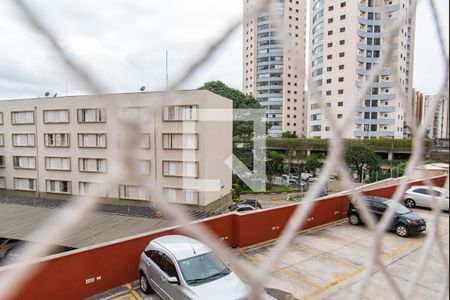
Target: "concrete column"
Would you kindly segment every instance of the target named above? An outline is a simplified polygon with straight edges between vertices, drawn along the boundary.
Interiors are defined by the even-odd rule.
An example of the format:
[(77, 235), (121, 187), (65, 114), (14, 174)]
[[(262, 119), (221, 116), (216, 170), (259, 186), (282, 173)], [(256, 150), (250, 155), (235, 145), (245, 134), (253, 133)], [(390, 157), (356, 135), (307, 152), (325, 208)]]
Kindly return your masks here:
[(388, 154), (388, 160), (391, 161), (393, 160), (394, 155), (393, 151), (390, 151)]

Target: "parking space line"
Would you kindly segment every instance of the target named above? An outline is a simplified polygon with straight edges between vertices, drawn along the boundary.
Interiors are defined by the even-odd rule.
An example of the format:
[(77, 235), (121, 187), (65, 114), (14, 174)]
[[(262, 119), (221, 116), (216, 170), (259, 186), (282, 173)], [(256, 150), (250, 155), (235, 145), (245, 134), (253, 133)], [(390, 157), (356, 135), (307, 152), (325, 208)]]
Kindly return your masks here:
[[(280, 273), (284, 275), (292, 278), (315, 289), (321, 289), (322, 287), (304, 278), (285, 269), (285, 267), (283, 267), (275, 270), (275, 273)], [(243, 253), (238, 253), (241, 255), (253, 261), (258, 264), (262, 264), (266, 262), (265, 261), (261, 259), (246, 253), (241, 252)]]
[[(328, 234), (327, 234), (322, 231), (318, 231), (313, 233), (317, 235), (337, 242), (339, 242), (340, 245), (345, 246), (351, 245), (352, 247), (354, 246), (361, 249), (362, 250), (366, 250), (370, 249), (370, 247), (359, 240), (351, 240), (347, 238), (340, 236), (335, 236)], [(341, 242), (344, 241), (343, 243)]]
[(336, 263), (341, 265), (347, 267), (354, 269), (359, 269), (361, 265), (358, 265), (347, 260), (343, 258), (338, 257), (330, 253), (325, 251), (321, 251), (311, 247), (298, 244), (291, 244), (291, 247), (292, 246), (300, 251), (313, 255), (315, 256), (313, 257), (320, 257)]

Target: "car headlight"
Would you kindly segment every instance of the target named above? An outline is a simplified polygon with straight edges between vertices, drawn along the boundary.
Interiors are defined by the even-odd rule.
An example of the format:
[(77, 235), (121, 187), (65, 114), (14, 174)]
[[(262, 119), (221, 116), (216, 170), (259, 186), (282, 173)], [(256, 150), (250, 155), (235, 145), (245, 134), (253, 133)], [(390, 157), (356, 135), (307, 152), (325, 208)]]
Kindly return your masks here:
[(408, 219), (406, 220), (408, 224), (414, 225), (418, 225), (419, 223), (419, 222), (415, 220), (410, 220)]

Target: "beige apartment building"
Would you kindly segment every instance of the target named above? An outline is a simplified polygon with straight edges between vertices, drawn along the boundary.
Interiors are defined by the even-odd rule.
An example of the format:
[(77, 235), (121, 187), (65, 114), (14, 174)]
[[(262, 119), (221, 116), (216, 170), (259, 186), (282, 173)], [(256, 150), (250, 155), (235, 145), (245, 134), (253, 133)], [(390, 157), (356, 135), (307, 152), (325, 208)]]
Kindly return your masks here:
[[(0, 101), (0, 188), (3, 192), (27, 194), (31, 196), (66, 198), (71, 195), (96, 195), (116, 201), (142, 201), (158, 207), (161, 201), (186, 205), (192, 208), (211, 209), (224, 197), (230, 194), (232, 173), (224, 162), (232, 155), (232, 121), (210, 121), (204, 110), (232, 110), (232, 101), (207, 91), (179, 91), (170, 97), (161, 92), (105, 95), (100, 97), (91, 96), (14, 100)], [(141, 177), (127, 171), (134, 165)], [(149, 192), (142, 187), (143, 181), (151, 187)], [(111, 174), (117, 182), (110, 186)], [(203, 189), (205, 180), (209, 183), (208, 189)], [(121, 160), (127, 154), (127, 160)], [(117, 103), (117, 110), (112, 104)]]
[(426, 117), (430, 112), (432, 104), (432, 102), (437, 102), (430, 124), (426, 124), (427, 129), (426, 134), (428, 138), (433, 139), (449, 139), (449, 106), (448, 93), (446, 93), (442, 95), (422, 95), (422, 102), (418, 101), (418, 105), (422, 106), (420, 110), (422, 114), (420, 118), (420, 125), (423, 125)]
[[(348, 111), (348, 104), (356, 100), (356, 96), (368, 78), (371, 72), (381, 61), (381, 55), (386, 51), (388, 26), (406, 18), (393, 42), (394, 52), (388, 61), (389, 65), (383, 69), (370, 90), (356, 115), (344, 134), (344, 138), (403, 138), (405, 122), (405, 104), (412, 102), (413, 93), (412, 86), (414, 55), (415, 16), (407, 17), (411, 9), (409, 0), (362, 0), (358, 1), (342, 0), (311, 0), (310, 71), (312, 78), (308, 107), (308, 138), (331, 138), (331, 126), (318, 102), (322, 96), (325, 100), (325, 104), (338, 119), (343, 119)], [(387, 25), (383, 23), (383, 13), (388, 17)], [(394, 88), (398, 82), (400, 88), (398, 94)], [(396, 83), (395, 74), (399, 75)]]
[(253, 95), (266, 111), (266, 120), (271, 126), (268, 133), (272, 136), (279, 136), (284, 132), (291, 131), (301, 136), (306, 134), (306, 121), (305, 117), (306, 111), (304, 91), (305, 57), (306, 0), (279, 0), (273, 1), (272, 15), (269, 11), (264, 11), (258, 14), (253, 13), (255, 8), (262, 0), (244, 0), (244, 14), (243, 88), (244, 94)]

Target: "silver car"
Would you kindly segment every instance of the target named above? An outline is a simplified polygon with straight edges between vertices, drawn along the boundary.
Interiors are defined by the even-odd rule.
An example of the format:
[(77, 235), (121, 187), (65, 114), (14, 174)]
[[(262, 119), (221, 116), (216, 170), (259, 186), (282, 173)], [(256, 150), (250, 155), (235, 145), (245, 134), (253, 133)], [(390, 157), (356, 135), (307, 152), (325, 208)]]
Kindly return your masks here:
[(424, 207), (432, 208), (432, 194), (434, 194), (442, 210), (449, 211), (449, 191), (443, 188), (436, 187), (422, 186), (414, 186), (407, 190), (403, 199), (405, 205), (409, 208), (413, 208), (417, 206)]
[(220, 259), (210, 248), (196, 240), (180, 235), (172, 235), (158, 238), (150, 242), (141, 256), (139, 266), (140, 287), (143, 293), (148, 294), (153, 291), (166, 300), (208, 300), (213, 299), (222, 300), (245, 300), (249, 292), (249, 287), (236, 276)]

